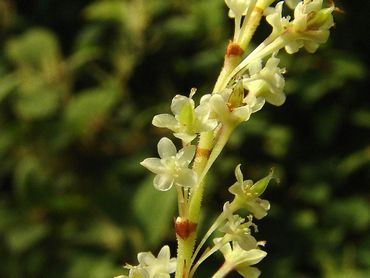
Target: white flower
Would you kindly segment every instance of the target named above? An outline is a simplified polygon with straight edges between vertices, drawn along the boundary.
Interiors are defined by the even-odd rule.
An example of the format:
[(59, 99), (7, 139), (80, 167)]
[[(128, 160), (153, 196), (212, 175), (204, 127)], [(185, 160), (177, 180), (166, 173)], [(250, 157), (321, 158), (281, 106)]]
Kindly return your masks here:
[(290, 16), (284, 17), (282, 15), (282, 6), (284, 2), (282, 1), (277, 4), (273, 10), (266, 18), (269, 23), (273, 28), (271, 36), (273, 39), (281, 35), (281, 39), (285, 40), (285, 50), (290, 54), (297, 52), (300, 48), (304, 47), (308, 52), (312, 53), (316, 51), (320, 44), (325, 43), (329, 36), (329, 30), (334, 24), (332, 13), (334, 10), (334, 6), (327, 8), (322, 8), (322, 0), (308, 0), (300, 1), (290, 0), (287, 4), (290, 8), (294, 8), (294, 20), (290, 21)]
[(250, 78), (243, 78), (243, 85), (249, 92), (245, 100), (248, 104), (249, 103), (253, 102), (255, 97), (262, 97), (268, 102), (272, 104), (277, 106), (282, 105), (285, 101), (286, 97), (283, 91), (284, 90), (285, 82), (284, 78), (282, 74), (285, 70), (278, 67), (279, 61), (281, 60), (273, 56), (267, 60), (264, 68), (262, 68), (262, 64), (260, 60), (252, 63), (249, 67)]
[(234, 215), (230, 207), (229, 202), (226, 202), (223, 207), (223, 211), (226, 216), (227, 220), (226, 224), (219, 230), (227, 235), (223, 238), (229, 241), (234, 241), (238, 242), (239, 246), (245, 250), (256, 249), (258, 244), (255, 238), (251, 235), (251, 231), (250, 226), (256, 227), (252, 222), (252, 217), (250, 217), (248, 222), (244, 222), (246, 220), (238, 215)]
[(271, 11), (269, 13), (266, 17), (267, 22), (273, 27), (273, 30), (271, 35), (272, 37), (276, 37), (280, 35), (287, 29), (289, 25), (290, 18), (289, 16), (285, 17), (282, 16), (282, 12), (284, 1), (281, 1), (276, 4), (275, 8), (270, 8)]
[(153, 182), (155, 188), (161, 191), (169, 190), (174, 185), (184, 187), (191, 187), (195, 185), (197, 181), (197, 174), (191, 169), (189, 169), (189, 165), (194, 156), (196, 147), (193, 145), (186, 146), (177, 153), (176, 147), (170, 139), (163, 137), (158, 144), (158, 151), (160, 158), (148, 158), (141, 162), (140, 164), (152, 172), (156, 174)]
[(161, 248), (157, 257), (156, 257), (150, 252), (143, 252), (139, 253), (137, 257), (139, 262), (138, 266), (126, 265), (125, 268), (129, 269), (129, 276), (123, 275), (114, 278), (170, 278), (170, 274), (175, 272), (176, 268), (176, 258), (170, 258), (170, 248), (166, 245)]
[(233, 18), (236, 17), (242, 17), (242, 16), (247, 14), (249, 9), (252, 5), (251, 6), (252, 2), (254, 5), (255, 0), (225, 0), (226, 5), (229, 7), (229, 17)]
[[(157, 127), (161, 127), (170, 129), (174, 132), (174, 136), (184, 141), (185, 145), (189, 143), (196, 138), (197, 133), (205, 131), (209, 131), (213, 129), (217, 126), (217, 121), (209, 119), (210, 111), (208, 103), (201, 103), (196, 109), (194, 102), (191, 97), (187, 97), (179, 95), (176, 95), (173, 99), (171, 105), (171, 110), (174, 116), (169, 114), (164, 114), (156, 115), (153, 119), (152, 124)], [(193, 91), (192, 95), (196, 91)]]
[(148, 278), (150, 277), (148, 272), (140, 264), (136, 266), (131, 266), (133, 265), (126, 264), (125, 268), (128, 269), (129, 269), (129, 276), (123, 275), (114, 278)]
[(143, 252), (138, 254), (139, 265), (145, 269), (148, 273), (150, 278), (170, 278), (170, 274), (175, 272), (176, 268), (176, 258), (170, 258), (170, 248), (166, 245), (161, 248), (156, 258), (151, 252)]
[(255, 183), (251, 180), (244, 180), (243, 175), (240, 168), (240, 163), (235, 170), (235, 175), (238, 181), (229, 188), (229, 192), (236, 196), (235, 197), (231, 205), (237, 208), (245, 208), (249, 210), (257, 219), (261, 219), (267, 215), (267, 212), (270, 208), (270, 203), (266, 200), (259, 198), (259, 196), (263, 193), (272, 177), (272, 171), (269, 175)]
[(257, 98), (253, 101), (247, 103), (244, 97), (244, 89), (241, 83), (239, 82), (232, 88), (227, 88), (217, 94), (212, 95), (209, 100), (211, 108), (216, 114), (220, 120), (222, 122), (227, 125), (234, 125), (249, 120), (251, 114), (261, 109), (264, 103), (263, 98)]
[[(256, 264), (262, 260), (267, 254), (266, 252), (259, 249), (252, 249), (247, 251), (240, 247), (236, 241), (231, 243), (227, 243), (220, 248), (220, 250), (224, 256), (225, 260), (224, 264), (228, 265), (230, 269), (234, 269), (238, 271), (243, 277), (252, 278), (256, 278), (260, 275), (260, 271), (256, 268), (250, 266)], [(215, 244), (216, 244), (222, 241), (222, 237), (214, 239)]]

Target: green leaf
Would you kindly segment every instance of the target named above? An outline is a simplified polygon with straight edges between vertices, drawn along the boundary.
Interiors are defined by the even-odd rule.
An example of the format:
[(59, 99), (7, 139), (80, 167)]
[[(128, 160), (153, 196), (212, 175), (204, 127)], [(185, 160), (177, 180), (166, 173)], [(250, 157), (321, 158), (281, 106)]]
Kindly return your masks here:
[(93, 133), (103, 126), (106, 119), (109, 115), (111, 109), (118, 99), (118, 89), (113, 87), (114, 88), (100, 88), (87, 90), (80, 93), (69, 102), (64, 115), (64, 122), (66, 130), (78, 136), (88, 135)]
[(20, 65), (24, 65), (33, 66), (37, 68), (44, 68), (53, 63), (59, 59), (59, 48), (57, 40), (53, 33), (43, 29), (31, 29), (31, 30), (17, 38), (9, 41), (6, 47), (6, 52), (10, 58), (15, 62)]
[(49, 228), (46, 224), (42, 223), (37, 224), (23, 225), (19, 225), (15, 227), (9, 232), (7, 234), (7, 242), (11, 250), (18, 253), (25, 251), (31, 248), (38, 242), (44, 238), (49, 232)]

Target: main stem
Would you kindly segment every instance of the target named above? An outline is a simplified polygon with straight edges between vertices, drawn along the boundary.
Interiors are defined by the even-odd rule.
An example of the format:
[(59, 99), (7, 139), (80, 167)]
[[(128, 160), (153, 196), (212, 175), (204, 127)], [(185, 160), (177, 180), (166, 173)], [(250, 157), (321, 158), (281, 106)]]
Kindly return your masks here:
[[(205, 179), (204, 170), (208, 171), (210, 166), (220, 153), (226, 142), (232, 130), (225, 131), (225, 133), (220, 143), (217, 147), (218, 148), (214, 154), (215, 157), (211, 157), (212, 161), (208, 161), (213, 148), (215, 138), (213, 132), (204, 132), (200, 134), (199, 144), (198, 144), (196, 157), (194, 161), (193, 168), (199, 177), (202, 177), (198, 185), (192, 189), (188, 213), (182, 221), (189, 224), (192, 227), (196, 227), (185, 237), (180, 237), (177, 233), (178, 248), (177, 253), (177, 263), (176, 278), (189, 278), (189, 274), (191, 266), (191, 260), (196, 240), (197, 227), (199, 222), (199, 218)], [(217, 80), (212, 93), (217, 93), (225, 89), (229, 80), (228, 78), (231, 72), (237, 67), (240, 62), (245, 50), (249, 44), (250, 40), (259, 24), (264, 8), (273, 2), (273, 0), (258, 0), (256, 5), (257, 9), (252, 12), (252, 15), (244, 29), (246, 33), (242, 35), (242, 41), (241, 45), (235, 42), (230, 42), (227, 48), (224, 61), (224, 65)], [(213, 277), (222, 277), (219, 272)], [(226, 270), (225, 267), (221, 270)]]

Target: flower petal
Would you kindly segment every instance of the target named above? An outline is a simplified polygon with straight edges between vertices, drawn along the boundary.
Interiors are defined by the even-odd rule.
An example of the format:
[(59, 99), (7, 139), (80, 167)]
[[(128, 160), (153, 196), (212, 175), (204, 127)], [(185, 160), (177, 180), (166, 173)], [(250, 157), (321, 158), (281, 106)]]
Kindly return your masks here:
[(173, 99), (171, 105), (171, 111), (172, 111), (174, 115), (176, 115), (180, 113), (183, 106), (188, 102), (190, 102), (194, 108), (194, 101), (191, 99), (187, 97), (180, 95), (176, 95)]
[(179, 164), (184, 167), (187, 167), (192, 160), (195, 154), (196, 146), (194, 145), (190, 145), (186, 146), (178, 152), (177, 156), (176, 157)]
[(176, 148), (172, 141), (166, 137), (162, 137), (164, 138), (161, 138), (157, 146), (159, 155), (161, 158), (165, 158), (173, 156), (175, 156), (177, 152)]
[(241, 265), (237, 267), (236, 268), (236, 269), (241, 276), (248, 278), (257, 278), (259, 277), (261, 272), (256, 268), (254, 267), (250, 267), (249, 265), (245, 266)]
[(184, 168), (186, 169), (182, 169), (178, 174), (178, 176), (175, 181), (176, 185), (183, 187), (192, 187), (196, 185), (197, 181), (197, 174), (191, 169)]
[(153, 117), (152, 124), (157, 127), (166, 128), (173, 130), (175, 130), (178, 124), (178, 122), (173, 115), (167, 114), (160, 114)]
[(173, 176), (165, 174), (161, 175), (160, 173), (160, 175), (156, 175), (153, 181), (154, 187), (158, 190), (162, 191), (166, 191), (170, 189), (173, 186), (174, 180)]
[(161, 162), (162, 161), (158, 158), (148, 158), (139, 163), (150, 171), (156, 174), (157, 174), (161, 173), (165, 171), (165, 168)]
[(170, 250), (168, 245), (166, 245), (162, 247), (158, 254), (157, 258), (162, 261), (165, 262), (170, 260)]

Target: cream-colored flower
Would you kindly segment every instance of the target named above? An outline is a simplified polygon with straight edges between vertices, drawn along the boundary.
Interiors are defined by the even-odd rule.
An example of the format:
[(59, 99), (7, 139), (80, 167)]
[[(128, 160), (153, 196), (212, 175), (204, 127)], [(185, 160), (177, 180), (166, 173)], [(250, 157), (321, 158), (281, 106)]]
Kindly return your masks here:
[(229, 202), (225, 202), (223, 209), (223, 213), (226, 215), (227, 221), (225, 225), (219, 229), (221, 232), (225, 233), (224, 240), (230, 241), (234, 241), (238, 242), (239, 246), (245, 250), (256, 249), (258, 244), (255, 238), (251, 234), (251, 226), (256, 229), (256, 226), (252, 222), (252, 217), (249, 217), (249, 221), (245, 222), (245, 219), (239, 216), (234, 214), (230, 206)]
[(247, 103), (253, 102), (255, 97), (262, 97), (268, 102), (272, 104), (277, 106), (282, 105), (285, 101), (286, 97), (284, 93), (285, 80), (282, 74), (285, 70), (278, 67), (280, 60), (274, 56), (268, 59), (264, 67), (262, 69), (262, 64), (260, 60), (253, 63), (249, 66), (249, 70), (250, 76), (243, 79), (243, 86), (249, 91), (244, 101)]
[(259, 97), (247, 103), (244, 94), (244, 89), (241, 81), (232, 88), (228, 88), (224, 89), (221, 93), (212, 95), (209, 100), (211, 108), (216, 114), (219, 120), (224, 124), (233, 126), (240, 123), (244, 121), (248, 121), (252, 113), (253, 113), (261, 109), (264, 103), (264, 99)]
[(167, 191), (174, 185), (182, 187), (191, 187), (195, 185), (197, 181), (197, 174), (191, 169), (189, 169), (189, 165), (195, 154), (195, 145), (189, 145), (186, 146), (178, 152), (177, 151), (175, 146), (171, 140), (165, 137), (158, 142), (158, 151), (160, 158), (148, 158), (141, 162), (140, 164), (152, 172), (156, 174), (153, 182), (155, 188), (161, 191)]
[(166, 114), (162, 114), (156, 115), (153, 119), (152, 124), (157, 127), (168, 128), (174, 132), (174, 136), (182, 140), (186, 144), (190, 143), (191, 141), (195, 139), (197, 134), (201, 132), (213, 130), (217, 125), (217, 121), (209, 119), (210, 113), (210, 108), (208, 103), (202, 103), (195, 108), (195, 103), (191, 97), (187, 97), (180, 95), (176, 95), (173, 99), (171, 105), (171, 110), (174, 115)]
[[(229, 268), (234, 269), (240, 273), (243, 277), (250, 278), (256, 278), (260, 275), (260, 271), (256, 268), (250, 266), (256, 264), (262, 260), (267, 254), (265, 251), (256, 248), (247, 251), (240, 247), (237, 241), (231, 243), (227, 243), (222, 246), (220, 250), (224, 256), (225, 260), (225, 264), (229, 265)], [(216, 244), (222, 241), (222, 238), (218, 238), (214, 239), (215, 244)]]
[(237, 181), (229, 188), (229, 192), (236, 196), (231, 204), (231, 205), (237, 209), (241, 208), (245, 208), (249, 210), (253, 214), (255, 218), (260, 219), (266, 216), (267, 212), (270, 208), (270, 203), (266, 200), (261, 199), (259, 197), (264, 191), (272, 178), (272, 171), (269, 175), (255, 183), (251, 180), (244, 180), (243, 175), (240, 168), (240, 163), (235, 170), (235, 174)]

